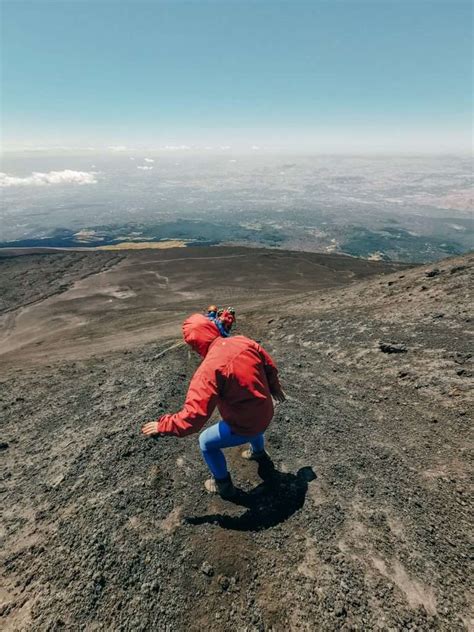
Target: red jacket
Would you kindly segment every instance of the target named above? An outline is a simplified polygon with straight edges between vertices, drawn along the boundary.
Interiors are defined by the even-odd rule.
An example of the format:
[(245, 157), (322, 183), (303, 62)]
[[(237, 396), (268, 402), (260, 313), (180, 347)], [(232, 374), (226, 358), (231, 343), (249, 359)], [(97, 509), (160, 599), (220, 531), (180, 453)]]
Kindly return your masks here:
[(222, 417), (231, 427), (236, 434), (252, 436), (264, 431), (272, 419), (274, 410), (271, 394), (280, 388), (277, 368), (271, 356), (256, 342), (244, 336), (239, 335), (226, 338), (221, 337), (216, 325), (202, 314), (194, 314), (183, 323), (183, 336), (185, 341), (204, 358), (191, 381), (183, 408), (177, 414), (165, 414), (159, 420), (158, 432), (165, 434), (183, 436), (198, 432), (209, 418), (217, 406)]

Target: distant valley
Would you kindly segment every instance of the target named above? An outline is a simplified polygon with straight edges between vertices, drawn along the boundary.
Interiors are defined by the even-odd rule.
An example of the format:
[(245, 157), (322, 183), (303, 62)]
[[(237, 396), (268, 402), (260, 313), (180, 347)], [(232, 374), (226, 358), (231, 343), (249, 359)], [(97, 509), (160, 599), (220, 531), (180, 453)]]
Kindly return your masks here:
[(469, 157), (267, 156), (238, 156), (224, 153), (218, 156), (179, 155), (129, 156), (5, 156), (0, 180), (3, 202), (0, 218), (0, 248), (109, 248), (145, 244), (155, 247), (184, 246), (244, 246), (326, 253), (338, 253), (368, 259), (414, 263), (428, 262), (468, 252), (474, 242), (472, 211), (472, 162)]

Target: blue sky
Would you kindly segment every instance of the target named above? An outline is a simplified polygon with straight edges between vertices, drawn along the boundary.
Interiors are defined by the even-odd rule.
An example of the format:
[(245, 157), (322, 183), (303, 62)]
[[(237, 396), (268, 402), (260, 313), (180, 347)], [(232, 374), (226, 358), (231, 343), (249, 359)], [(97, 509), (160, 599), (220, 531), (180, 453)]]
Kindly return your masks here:
[(296, 151), (466, 151), (470, 141), (472, 84), (471, 11), (469, 2), (417, 0), (340, 1), (286, 2), (271, 1), (161, 2), (80, 0), (53, 2), (3, 1), (3, 140), (5, 147), (42, 146), (101, 147), (117, 146), (157, 148), (167, 146), (254, 148)]

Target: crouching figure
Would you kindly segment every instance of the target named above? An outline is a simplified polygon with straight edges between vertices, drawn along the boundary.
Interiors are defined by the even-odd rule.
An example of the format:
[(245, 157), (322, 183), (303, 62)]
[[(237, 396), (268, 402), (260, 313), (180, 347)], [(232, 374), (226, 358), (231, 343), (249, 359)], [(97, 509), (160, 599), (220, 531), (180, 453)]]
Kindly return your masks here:
[(224, 331), (214, 319), (201, 314), (194, 314), (185, 320), (182, 326), (184, 341), (203, 358), (191, 381), (183, 408), (179, 413), (165, 414), (156, 421), (146, 423), (142, 429), (143, 434), (150, 436), (158, 435), (183, 437), (200, 431), (217, 406), (222, 420), (203, 431), (199, 438), (200, 449), (212, 475), (204, 484), (208, 493), (218, 493), (223, 498), (232, 498), (236, 492), (230, 476), (222, 449), (250, 443), (250, 448), (241, 453), (244, 458), (254, 460), (269, 459), (265, 449), (264, 433), (271, 421), (274, 413), (273, 399), (284, 402), (285, 396), (278, 378), (277, 366), (269, 354), (255, 341), (242, 335), (229, 336), (231, 320), (236, 318), (233, 311), (224, 310), (219, 316), (226, 326)]

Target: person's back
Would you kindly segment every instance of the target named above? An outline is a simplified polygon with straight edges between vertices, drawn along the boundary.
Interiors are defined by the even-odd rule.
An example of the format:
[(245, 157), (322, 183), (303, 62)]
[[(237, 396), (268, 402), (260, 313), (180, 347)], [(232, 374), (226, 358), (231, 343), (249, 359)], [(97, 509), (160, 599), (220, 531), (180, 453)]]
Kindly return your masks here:
[(256, 342), (242, 335), (229, 338), (218, 338), (211, 346), (208, 353), (199, 370), (209, 373), (216, 372), (219, 386), (217, 404), (220, 413), (236, 433), (244, 435), (252, 435), (265, 430), (273, 417), (274, 410), (269, 381), (275, 387), (276, 370), (268, 355)]

